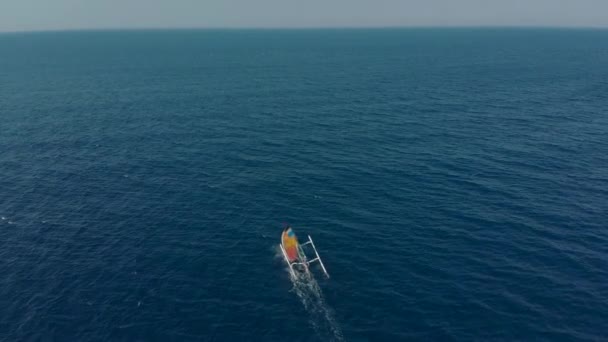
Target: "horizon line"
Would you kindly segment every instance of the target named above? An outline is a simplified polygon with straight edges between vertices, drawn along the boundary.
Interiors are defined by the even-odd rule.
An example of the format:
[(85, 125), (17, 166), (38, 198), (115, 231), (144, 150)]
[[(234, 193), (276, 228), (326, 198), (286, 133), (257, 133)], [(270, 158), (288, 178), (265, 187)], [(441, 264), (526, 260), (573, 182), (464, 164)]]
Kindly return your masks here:
[(608, 30), (608, 26), (582, 26), (566, 25), (562, 26), (558, 25), (385, 25), (387, 26), (380, 25), (376, 26), (303, 26), (295, 27), (273, 26), (211, 26), (205, 27), (201, 26), (183, 27), (129, 27), (69, 28), (47, 29), (29, 29), (7, 30), (0, 30), (0, 34), (21, 33), (48, 33), (71, 32), (88, 32), (111, 31), (192, 31), (199, 30), (204, 31), (235, 30), (277, 30), (294, 31), (299, 30), (303, 31), (310, 30), (371, 30), (404, 29), (551, 29), (592, 30)]

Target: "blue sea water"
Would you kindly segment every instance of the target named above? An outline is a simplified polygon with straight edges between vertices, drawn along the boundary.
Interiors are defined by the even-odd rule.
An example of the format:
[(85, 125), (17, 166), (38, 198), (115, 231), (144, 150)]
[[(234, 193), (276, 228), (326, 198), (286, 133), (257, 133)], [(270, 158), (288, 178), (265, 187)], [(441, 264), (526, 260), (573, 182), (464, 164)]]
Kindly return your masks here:
[[(0, 33), (0, 341), (281, 341), (526, 340), (606, 340), (608, 328), (608, 30), (511, 29), (384, 29), (376, 30), (218, 30)], [(283, 224), (291, 224), (302, 239), (311, 234), (332, 278), (325, 279), (317, 266), (313, 268), (314, 279), (304, 282), (291, 280), (277, 248)]]

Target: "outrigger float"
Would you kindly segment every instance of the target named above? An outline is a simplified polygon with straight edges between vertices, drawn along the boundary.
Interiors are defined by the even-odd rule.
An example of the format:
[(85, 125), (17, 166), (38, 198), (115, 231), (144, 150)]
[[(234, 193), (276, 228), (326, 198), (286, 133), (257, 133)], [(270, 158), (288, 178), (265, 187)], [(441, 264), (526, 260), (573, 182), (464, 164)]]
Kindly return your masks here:
[[(308, 234), (308, 241), (302, 244), (299, 243), (297, 238), (291, 227), (288, 227), (283, 230), (280, 247), (283, 255), (289, 267), (291, 274), (297, 278), (296, 269), (310, 274), (309, 267), (310, 264), (318, 261), (325, 275), (329, 278), (329, 275), (317, 251), (313, 241)], [(307, 245), (311, 245), (316, 257), (310, 260), (309, 261), (302, 247)]]

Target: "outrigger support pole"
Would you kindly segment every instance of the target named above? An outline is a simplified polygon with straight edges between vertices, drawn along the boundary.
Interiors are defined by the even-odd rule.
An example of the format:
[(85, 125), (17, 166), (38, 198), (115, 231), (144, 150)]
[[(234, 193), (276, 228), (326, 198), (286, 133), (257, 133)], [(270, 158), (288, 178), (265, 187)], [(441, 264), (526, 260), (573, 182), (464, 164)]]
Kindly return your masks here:
[[(308, 237), (308, 238), (311, 245), (316, 255), (316, 258), (308, 262), (312, 262), (318, 260), (327, 278), (329, 278), (329, 275), (317, 251), (313, 241), (310, 236), (309, 234)], [(285, 253), (285, 251), (282, 252)], [(293, 273), (293, 270), (292, 271)]]

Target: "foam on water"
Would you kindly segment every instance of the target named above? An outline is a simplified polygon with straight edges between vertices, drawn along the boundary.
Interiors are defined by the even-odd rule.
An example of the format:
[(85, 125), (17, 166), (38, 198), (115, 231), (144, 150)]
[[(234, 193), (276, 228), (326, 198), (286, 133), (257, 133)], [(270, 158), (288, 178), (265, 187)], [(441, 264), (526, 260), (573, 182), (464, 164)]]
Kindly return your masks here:
[(312, 274), (302, 274), (298, 276), (289, 275), (293, 285), (292, 291), (296, 294), (301, 301), (309, 315), (309, 321), (315, 331), (322, 340), (339, 341), (343, 340), (342, 330), (335, 317), (333, 309), (326, 303), (321, 289)]
[[(335, 317), (334, 311), (325, 301), (322, 290), (312, 273), (296, 273), (294, 276), (290, 271), (289, 267), (284, 267), (285, 271), (288, 273), (292, 286), (291, 292), (295, 293), (300, 300), (308, 315), (308, 321), (320, 339), (326, 341), (344, 341), (342, 330)], [(277, 244), (275, 257), (283, 259), (282, 252)]]

